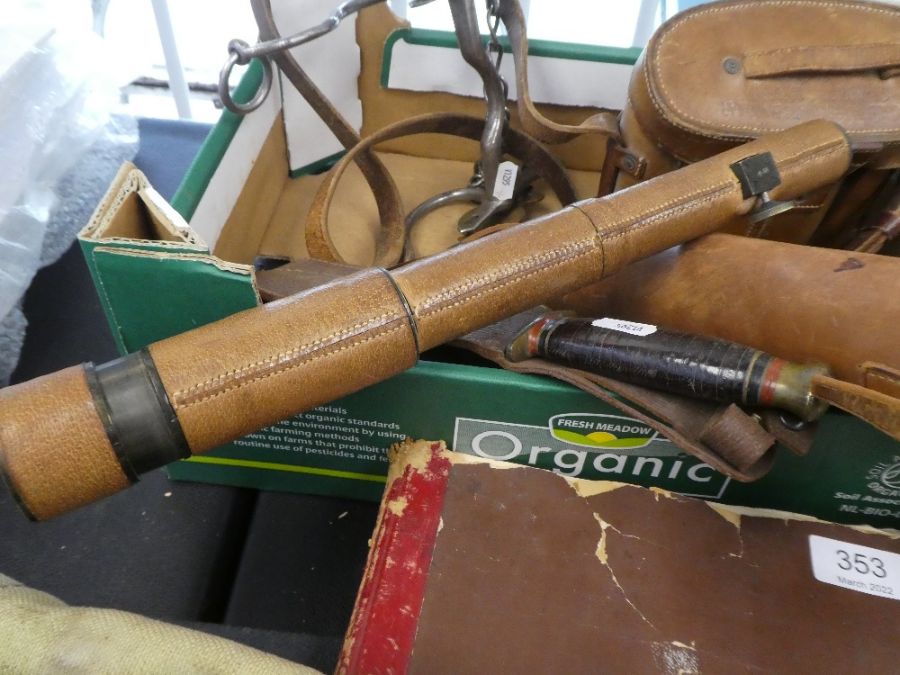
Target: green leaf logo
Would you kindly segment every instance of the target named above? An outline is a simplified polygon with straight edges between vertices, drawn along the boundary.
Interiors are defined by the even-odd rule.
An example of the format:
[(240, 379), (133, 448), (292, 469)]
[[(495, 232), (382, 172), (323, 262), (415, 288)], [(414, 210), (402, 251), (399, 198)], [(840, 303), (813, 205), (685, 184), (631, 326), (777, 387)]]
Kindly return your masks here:
[(639, 421), (626, 417), (610, 415), (567, 413), (552, 417), (549, 422), (550, 433), (553, 437), (568, 444), (599, 449), (632, 449), (646, 446), (657, 436), (657, 432), (651, 427)]

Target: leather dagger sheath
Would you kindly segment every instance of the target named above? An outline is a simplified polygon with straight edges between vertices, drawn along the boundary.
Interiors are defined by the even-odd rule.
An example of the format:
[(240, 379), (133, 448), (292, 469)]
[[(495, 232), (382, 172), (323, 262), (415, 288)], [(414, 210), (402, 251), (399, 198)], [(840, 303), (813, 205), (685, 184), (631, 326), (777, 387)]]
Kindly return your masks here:
[(200, 453), (280, 420), (381, 381), (414, 365), (420, 352), (609, 275), (629, 263), (717, 229), (742, 217), (754, 206), (755, 198), (746, 198), (730, 164), (769, 151), (782, 180), (771, 192), (772, 199), (791, 199), (839, 179), (849, 167), (851, 152), (844, 130), (830, 122), (814, 121), (758, 140), (604, 198), (583, 201), (540, 219), (526, 222), (392, 271), (374, 268), (150, 345), (147, 349), (100, 366), (80, 365), (0, 391), (0, 465), (25, 510), (36, 519), (50, 518), (123, 489), (144, 471), (194, 453)]

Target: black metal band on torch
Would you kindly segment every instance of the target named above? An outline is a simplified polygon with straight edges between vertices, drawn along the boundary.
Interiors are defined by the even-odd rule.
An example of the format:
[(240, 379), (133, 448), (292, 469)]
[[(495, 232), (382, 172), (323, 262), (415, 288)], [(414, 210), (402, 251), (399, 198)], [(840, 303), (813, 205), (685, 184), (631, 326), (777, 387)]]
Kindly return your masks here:
[(112, 446), (128, 478), (133, 482), (137, 480), (138, 475), (191, 455), (179, 422), (166, 393), (150, 355), (145, 349), (98, 366), (91, 364), (85, 366), (88, 385)]

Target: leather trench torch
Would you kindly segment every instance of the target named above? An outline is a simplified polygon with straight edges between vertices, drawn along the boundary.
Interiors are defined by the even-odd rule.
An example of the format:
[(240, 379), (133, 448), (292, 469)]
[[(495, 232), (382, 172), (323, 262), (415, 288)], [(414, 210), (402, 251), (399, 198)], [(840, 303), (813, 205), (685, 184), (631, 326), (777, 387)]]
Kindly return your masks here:
[[(0, 391), (0, 466), (25, 510), (37, 520), (55, 516), (123, 489), (141, 473), (194, 453), (201, 453), (284, 418), (379, 382), (416, 364), (420, 352), (609, 275), (629, 263), (723, 227), (769, 200), (790, 200), (841, 177), (848, 169), (852, 151), (842, 129), (830, 122), (814, 121), (771, 135), (604, 198), (581, 201), (543, 218), (526, 222), (390, 271), (376, 267), (151, 345), (144, 350), (103, 365), (84, 364)], [(764, 190), (745, 174), (750, 166), (769, 181)]]

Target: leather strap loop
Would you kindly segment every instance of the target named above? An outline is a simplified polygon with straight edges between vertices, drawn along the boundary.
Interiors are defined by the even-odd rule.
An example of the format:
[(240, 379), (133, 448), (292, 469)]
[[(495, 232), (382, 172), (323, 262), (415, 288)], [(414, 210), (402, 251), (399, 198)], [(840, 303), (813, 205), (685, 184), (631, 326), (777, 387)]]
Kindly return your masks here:
[(506, 28), (512, 48), (512, 54), (515, 65), (517, 96), (517, 106), (521, 125), (525, 132), (544, 143), (557, 144), (565, 142), (587, 133), (596, 133), (619, 138), (618, 116), (613, 112), (605, 111), (592, 115), (577, 126), (557, 123), (543, 116), (536, 108), (529, 94), (528, 75), (527, 70), (528, 44), (525, 18), (518, 0), (501, 0), (499, 4), (499, 14)]
[(890, 367), (884, 364), (872, 362), (864, 362), (860, 365), (864, 373), (863, 378), (863, 383), (865, 387), (882, 393), (900, 399), (900, 369)]
[[(331, 238), (328, 226), (328, 214), (338, 184), (348, 166), (362, 154), (368, 154), (372, 147), (382, 142), (413, 134), (430, 133), (448, 134), (474, 140), (480, 139), (485, 120), (467, 115), (447, 113), (435, 113), (415, 117), (388, 126), (360, 141), (334, 166), (318, 189), (306, 219), (306, 244), (310, 256), (333, 262), (345, 262)], [(575, 192), (564, 168), (554, 156), (527, 135), (509, 128), (504, 136), (504, 150), (510, 155), (536, 171), (540, 178), (544, 179), (562, 204), (566, 205), (576, 201)], [(378, 201), (382, 228), (376, 246), (375, 267), (393, 267), (401, 261), (406, 234), (403, 207), (380, 204), (382, 196), (381, 183), (369, 183)]]
[(777, 49), (760, 52), (748, 53), (743, 60), (743, 73), (746, 78), (751, 79), (793, 75), (804, 73), (823, 73), (877, 71), (885, 78), (898, 74), (900, 66), (900, 43), (876, 43), (863, 45), (818, 45)]
[[(376, 199), (381, 228), (375, 248), (374, 266), (389, 268), (402, 262), (407, 234), (404, 210), (398, 188), (385, 166), (371, 150), (379, 142), (419, 133), (443, 133), (479, 140), (485, 120), (458, 114), (436, 114), (420, 116), (387, 127), (363, 140), (306, 74), (287, 49), (273, 53), (272, 57), (283, 73), (349, 152), (334, 168), (319, 188), (307, 218), (305, 235), (309, 256), (331, 262), (345, 262), (328, 232), (328, 214), (338, 181), (351, 161), (357, 164)], [(560, 143), (585, 133), (600, 133), (618, 137), (617, 117), (612, 113), (605, 112), (592, 116), (579, 126), (561, 125), (545, 118), (535, 108), (528, 93), (527, 70), (527, 40), (524, 17), (517, 0), (503, 0), (500, 11), (512, 42), (517, 78), (519, 110), (525, 134), (508, 128), (504, 136), (504, 151), (532, 168), (547, 182), (562, 204), (566, 205), (575, 201), (574, 191), (562, 165), (534, 139), (550, 143)], [(262, 41), (280, 39), (268, 0), (251, 0)]]
[(859, 385), (827, 377), (817, 376), (812, 381), (812, 394), (862, 419), (895, 439), (900, 441), (900, 399), (890, 395)]
[(852, 250), (871, 253), (877, 253), (889, 242), (900, 235), (900, 188), (897, 184), (897, 179), (889, 183), (896, 191), (871, 225), (860, 230), (847, 247)]
[(760, 462), (774, 442), (772, 435), (734, 404), (719, 407), (710, 415), (707, 423), (700, 431), (697, 440), (717, 452), (719, 456), (740, 471), (753, 471), (755, 465)]
[[(403, 211), (399, 191), (386, 167), (372, 152), (356, 152), (354, 158), (368, 184), (377, 197), (376, 201), (381, 222), (386, 229), (383, 247), (376, 251), (376, 266), (388, 266), (395, 264), (402, 254), (403, 222)], [(280, 50), (273, 53), (272, 57), (282, 72), (318, 115), (343, 146), (348, 149), (358, 145), (361, 139), (355, 129), (340, 113), (306, 74), (288, 50)], [(250, 0), (262, 41), (276, 40), (281, 37), (275, 24), (269, 0)], [(326, 260), (339, 260), (339, 258), (325, 257)], [(311, 249), (310, 255), (317, 256)]]
[[(722, 406), (655, 391), (536, 358), (513, 363), (504, 357), (503, 349), (527, 320), (515, 317), (468, 334), (454, 341), (454, 345), (467, 349), (510, 371), (549, 376), (573, 385), (654, 429), (685, 451), (700, 459), (725, 475), (746, 482), (757, 480), (767, 473), (774, 461), (775, 437), (736, 406)], [(793, 447), (793, 452), (804, 454), (806, 447)]]

